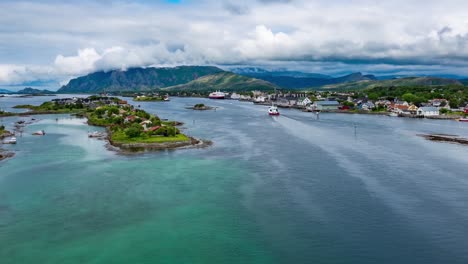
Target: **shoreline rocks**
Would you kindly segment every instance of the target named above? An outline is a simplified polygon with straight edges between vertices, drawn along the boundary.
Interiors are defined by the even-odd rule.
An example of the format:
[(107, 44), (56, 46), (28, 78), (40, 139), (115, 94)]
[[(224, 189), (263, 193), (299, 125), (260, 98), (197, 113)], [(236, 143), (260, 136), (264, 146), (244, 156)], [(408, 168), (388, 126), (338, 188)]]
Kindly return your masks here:
[(191, 137), (186, 141), (173, 142), (155, 143), (120, 143), (112, 141), (109, 136), (107, 138), (108, 144), (107, 146), (109, 150), (117, 151), (122, 154), (128, 154), (152, 151), (174, 150), (179, 149), (200, 148), (204, 148), (212, 145), (212, 142), (207, 140), (203, 140)]
[(440, 134), (418, 134), (418, 136), (420, 136), (428, 140), (438, 142), (443, 142), (454, 143), (464, 145), (468, 145), (468, 138), (463, 138), (456, 135)]
[(0, 161), (5, 160), (5, 159), (13, 157), (15, 154), (12, 152), (3, 152), (2, 148), (1, 150), (0, 148)]

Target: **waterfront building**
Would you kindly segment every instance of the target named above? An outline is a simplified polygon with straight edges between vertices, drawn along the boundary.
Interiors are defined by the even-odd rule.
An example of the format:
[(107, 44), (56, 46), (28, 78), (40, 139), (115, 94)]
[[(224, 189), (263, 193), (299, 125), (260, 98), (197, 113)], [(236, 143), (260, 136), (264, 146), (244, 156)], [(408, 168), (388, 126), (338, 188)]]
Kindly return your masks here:
[(441, 113), (439, 113), (439, 109), (435, 107), (420, 107), (419, 109), (418, 107), (417, 114), (419, 116), (425, 116), (423, 117), (432, 116), (437, 116)]

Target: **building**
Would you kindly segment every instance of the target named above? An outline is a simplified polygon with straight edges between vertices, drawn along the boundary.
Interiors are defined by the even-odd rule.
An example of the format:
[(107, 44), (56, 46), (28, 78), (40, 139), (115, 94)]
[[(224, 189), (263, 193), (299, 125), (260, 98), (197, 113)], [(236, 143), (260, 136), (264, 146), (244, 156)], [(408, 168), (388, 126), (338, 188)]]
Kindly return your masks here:
[(234, 100), (238, 100), (241, 99), (241, 95), (234, 92), (234, 94), (233, 92), (230, 96), (230, 98)]
[(438, 116), (439, 114), (439, 109), (435, 107), (420, 107), (419, 109), (418, 107), (417, 114), (419, 116), (425, 116), (423, 117), (432, 116)]
[(335, 101), (316, 101), (314, 104), (314, 109), (321, 111), (326, 110), (338, 110), (339, 106), (340, 106), (339, 102)]
[(254, 101), (254, 102), (259, 103), (264, 103), (266, 101), (266, 97), (262, 96), (259, 96), (255, 98)]
[(307, 97), (303, 97), (305, 98), (299, 98), (297, 101), (297, 105), (300, 106), (304, 106), (304, 107), (312, 103), (312, 101)]
[(363, 110), (368, 111), (375, 108), (375, 104), (369, 101), (364, 103), (363, 102), (360, 106), (360, 109)]
[(408, 107), (408, 111), (412, 114), (417, 114), (418, 109), (419, 109), (416, 105), (412, 104)]

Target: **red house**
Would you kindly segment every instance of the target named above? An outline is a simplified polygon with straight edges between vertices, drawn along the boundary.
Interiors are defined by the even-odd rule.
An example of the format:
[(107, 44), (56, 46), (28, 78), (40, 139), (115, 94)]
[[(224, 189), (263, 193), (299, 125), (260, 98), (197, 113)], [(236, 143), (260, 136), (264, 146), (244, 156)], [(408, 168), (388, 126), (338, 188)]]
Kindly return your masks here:
[(153, 126), (155, 127), (151, 127), (147, 130), (151, 131), (155, 131), (157, 130), (162, 126)]
[(342, 105), (344, 106), (340, 106), (339, 109), (342, 110), (350, 110), (350, 107), (346, 105)]
[(464, 109), (464, 113), (467, 114), (468, 114), (468, 104)]

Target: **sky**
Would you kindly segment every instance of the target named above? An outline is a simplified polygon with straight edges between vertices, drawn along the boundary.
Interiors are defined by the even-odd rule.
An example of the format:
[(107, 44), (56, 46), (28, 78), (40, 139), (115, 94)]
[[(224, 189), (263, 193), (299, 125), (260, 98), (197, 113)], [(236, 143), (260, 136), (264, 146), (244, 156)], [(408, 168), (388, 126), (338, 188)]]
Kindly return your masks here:
[(459, 0), (396, 0), (388, 1), (366, 0), (236, 0), (163, 0), (159, 1), (143, 0), (92, 0), (70, 1), (48, 0), (25, 1), (0, 0), (0, 85), (5, 86), (41, 83), (57, 88), (73, 78), (100, 70), (125, 69), (132, 67), (155, 67), (185, 65), (215, 65), (223, 68), (256, 66), (268, 69), (285, 69), (327, 74), (336, 76), (358, 71), (369, 74), (386, 75), (452, 75), (468, 78), (468, 2)]

